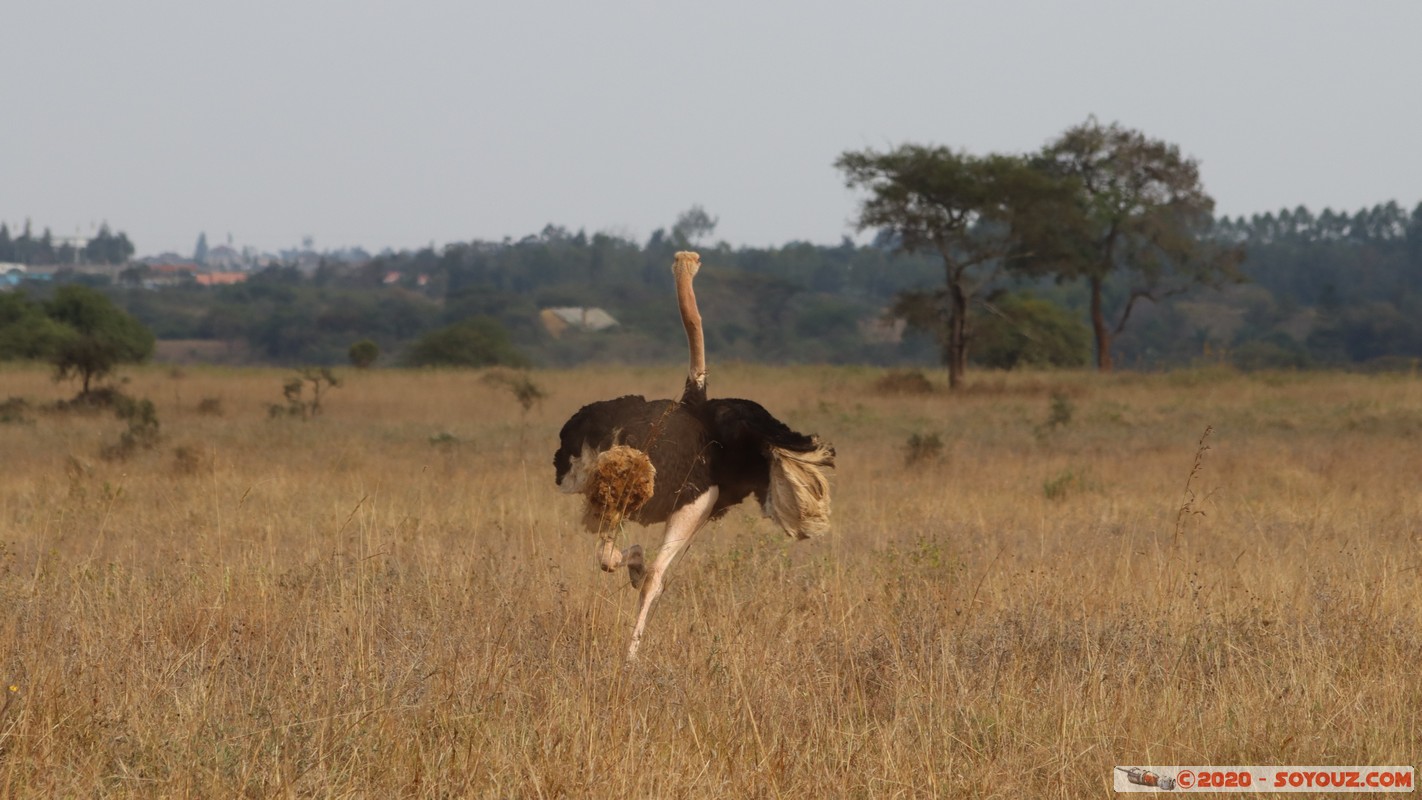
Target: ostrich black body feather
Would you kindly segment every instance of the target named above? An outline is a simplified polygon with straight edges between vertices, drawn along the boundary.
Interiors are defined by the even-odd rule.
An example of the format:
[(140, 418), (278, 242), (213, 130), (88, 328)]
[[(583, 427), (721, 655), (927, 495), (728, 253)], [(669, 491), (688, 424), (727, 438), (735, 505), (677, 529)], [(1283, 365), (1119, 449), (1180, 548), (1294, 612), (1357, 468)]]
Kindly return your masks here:
[(638, 394), (587, 404), (569, 419), (560, 432), (560, 446), (554, 456), (556, 479), (561, 486), (579, 461), (585, 469), (587, 461), (617, 445), (627, 445), (646, 453), (656, 471), (655, 490), (651, 499), (629, 518), (646, 525), (664, 522), (671, 513), (701, 495), (712, 485), (711, 462), (707, 456), (708, 438), (705, 425), (684, 407), (672, 400), (647, 400)]
[(769, 491), (773, 448), (796, 453), (813, 453), (821, 446), (816, 438), (794, 431), (753, 400), (731, 398), (707, 400), (703, 391), (689, 385), (681, 401), (651, 400), (635, 395), (587, 404), (569, 419), (560, 432), (560, 446), (554, 457), (556, 479), (561, 485), (576, 459), (602, 452), (621, 443), (646, 452), (657, 472), (656, 488), (651, 500), (630, 518), (645, 525), (663, 522), (674, 511), (715, 485), (721, 489), (711, 517), (717, 518), (752, 495), (764, 506)]

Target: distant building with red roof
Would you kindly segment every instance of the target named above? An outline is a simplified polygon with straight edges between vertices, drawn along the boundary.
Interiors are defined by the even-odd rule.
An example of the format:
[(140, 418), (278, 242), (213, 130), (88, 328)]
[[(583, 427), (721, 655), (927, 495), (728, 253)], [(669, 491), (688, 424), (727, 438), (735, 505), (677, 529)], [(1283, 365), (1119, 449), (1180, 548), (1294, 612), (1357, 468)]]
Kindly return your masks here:
[(248, 278), (250, 273), (231, 271), (217, 272), (198, 273), (194, 276), (198, 285), (207, 286), (231, 285), (245, 282)]

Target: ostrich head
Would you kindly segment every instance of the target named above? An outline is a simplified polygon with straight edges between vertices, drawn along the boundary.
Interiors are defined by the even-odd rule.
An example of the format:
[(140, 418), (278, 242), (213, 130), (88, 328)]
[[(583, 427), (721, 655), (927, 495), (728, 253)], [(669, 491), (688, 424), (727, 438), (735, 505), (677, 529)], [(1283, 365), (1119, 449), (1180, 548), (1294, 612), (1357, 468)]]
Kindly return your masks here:
[(675, 254), (672, 270), (680, 283), (684, 273), (687, 281), (696, 275), (700, 267), (699, 254), (693, 251), (680, 251)]

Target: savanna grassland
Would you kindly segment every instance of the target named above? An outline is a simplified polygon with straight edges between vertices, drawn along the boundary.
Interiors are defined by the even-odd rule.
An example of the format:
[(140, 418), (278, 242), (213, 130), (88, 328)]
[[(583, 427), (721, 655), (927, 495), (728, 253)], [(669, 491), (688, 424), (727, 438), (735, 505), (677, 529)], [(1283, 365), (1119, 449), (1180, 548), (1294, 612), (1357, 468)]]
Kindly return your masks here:
[[(672, 572), (635, 668), (622, 663), (636, 597), (624, 574), (602, 575), (576, 499), (555, 492), (550, 461), (560, 423), (585, 402), (632, 392), (664, 397), (681, 389), (679, 366), (532, 373), (548, 397), (525, 413), (508, 388), (475, 372), (343, 371), (316, 418), (268, 417), (289, 372), (150, 367), (128, 371), (124, 392), (155, 401), (162, 439), (123, 458), (102, 458), (126, 429), (112, 414), (57, 413), (43, 407), (75, 393), (41, 368), (0, 367), (0, 396), (30, 401), (0, 427), (0, 674), (0, 796), (385, 797), (1108, 797), (1113, 764), (1416, 764), (1422, 743), (1422, 379), (1414, 375), (975, 373), (964, 393), (884, 394), (877, 370), (747, 367), (712, 370), (712, 395), (755, 397), (796, 428), (819, 433), (838, 446), (833, 534), (794, 544), (747, 504), (706, 529)], [(660, 531), (630, 527), (623, 540), (656, 547)]]

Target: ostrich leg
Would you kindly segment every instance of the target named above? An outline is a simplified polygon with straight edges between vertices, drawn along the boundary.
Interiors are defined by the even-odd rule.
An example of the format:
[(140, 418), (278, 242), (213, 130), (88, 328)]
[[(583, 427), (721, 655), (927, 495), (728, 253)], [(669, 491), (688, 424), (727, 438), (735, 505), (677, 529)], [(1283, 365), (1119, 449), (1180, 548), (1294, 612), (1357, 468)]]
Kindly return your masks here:
[(692, 502), (672, 513), (667, 522), (664, 542), (654, 561), (648, 570), (641, 588), (639, 611), (627, 654), (627, 661), (636, 661), (640, 642), (652, 604), (661, 593), (665, 574), (671, 563), (709, 519), (719, 494), (719, 487), (713, 486)]

